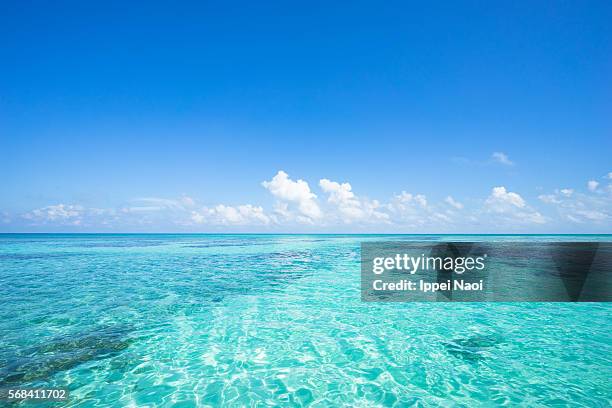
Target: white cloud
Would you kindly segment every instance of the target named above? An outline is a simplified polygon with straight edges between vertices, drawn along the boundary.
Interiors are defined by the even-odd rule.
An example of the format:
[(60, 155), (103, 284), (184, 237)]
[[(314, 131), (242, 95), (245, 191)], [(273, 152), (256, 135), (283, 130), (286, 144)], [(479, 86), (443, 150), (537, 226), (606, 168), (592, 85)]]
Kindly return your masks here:
[(109, 208), (97, 208), (93, 207), (91, 208), (87, 208), (86, 212), (87, 212), (88, 215), (99, 216), (112, 216), (116, 215), (116, 213), (115, 209)]
[(270, 219), (265, 213), (262, 207), (249, 204), (236, 206), (229, 206), (221, 204), (211, 208), (205, 207), (200, 211), (191, 211), (191, 220), (197, 224), (201, 224), (205, 223), (215, 225), (266, 225), (270, 223)]
[(23, 218), (36, 222), (46, 223), (49, 222), (53, 222), (61, 224), (72, 224), (77, 225), (81, 223), (81, 218), (85, 209), (79, 205), (69, 205), (60, 203), (62, 204), (52, 205), (33, 210), (27, 213), (23, 214)]
[(328, 194), (328, 202), (337, 207), (344, 219), (350, 222), (351, 220), (363, 218), (364, 214), (363, 210), (362, 210), (360, 201), (356, 198), (349, 183), (341, 183), (343, 184), (325, 179), (321, 179), (319, 185), (324, 192)]
[[(600, 224), (612, 218), (610, 214), (610, 208), (612, 208), (612, 200), (610, 196), (578, 193), (574, 193), (570, 194), (564, 193), (564, 190), (555, 190), (553, 194), (547, 194), (539, 196), (540, 200), (548, 204), (553, 205), (562, 220), (568, 220), (575, 223), (593, 223)], [(588, 186), (590, 191), (596, 190), (599, 184), (590, 180)]]
[[(348, 224), (358, 225), (349, 231), (365, 230), (383, 232), (387, 231), (422, 232), (506, 228), (514, 226), (559, 222), (559, 226), (574, 223), (607, 226), (612, 219), (612, 194), (607, 193), (607, 182), (588, 181), (587, 187), (597, 195), (570, 188), (559, 189), (538, 196), (541, 205), (548, 203), (546, 217), (529, 205), (522, 196), (501, 186), (494, 187), (481, 206), (469, 205), (475, 200), (467, 200), (463, 204), (448, 194), (443, 201), (430, 201), (425, 195), (403, 191), (382, 202), (356, 194), (350, 182), (338, 182), (323, 177), (318, 183), (322, 196), (319, 200), (305, 180), (292, 180), (286, 172), (279, 171), (272, 179), (261, 184), (277, 199), (269, 210), (255, 204), (229, 205), (221, 203), (204, 206), (186, 195), (175, 198), (144, 197), (131, 200), (124, 207), (106, 208), (84, 207), (80, 205), (58, 204), (39, 208), (21, 215), (31, 225), (44, 225), (116, 228), (183, 228), (191, 230), (201, 226), (230, 227), (235, 226), (277, 228), (296, 227), (300, 224), (324, 231), (335, 230)], [(9, 218), (4, 214), (0, 213), (0, 224)]]
[(546, 218), (541, 214), (528, 206), (524, 199), (517, 193), (509, 191), (503, 186), (493, 188), (491, 193), (485, 202), (485, 208), (487, 212), (500, 216), (502, 220), (514, 223), (530, 223), (541, 224), (546, 222)]
[(463, 209), (463, 204), (457, 201), (451, 196), (447, 196), (444, 201), (448, 204), (456, 209)]
[(85, 226), (100, 225), (105, 227), (120, 226), (135, 226), (140, 227), (144, 225), (154, 226), (159, 225), (170, 226), (172, 225), (186, 227), (197, 225), (268, 225), (273, 221), (264, 211), (262, 207), (249, 204), (234, 206), (220, 204), (209, 207), (194, 208), (196, 201), (186, 195), (177, 199), (151, 198), (139, 198), (131, 200), (132, 206), (124, 207), (119, 210), (103, 208), (86, 208), (80, 205), (71, 205), (61, 204), (39, 208), (23, 214), (23, 218), (31, 221), (36, 224), (75, 225)]
[(594, 221), (602, 221), (607, 219), (608, 217), (609, 216), (605, 213), (600, 211), (594, 210), (579, 209), (575, 211), (575, 215), (576, 214), (582, 217), (587, 220)]
[(494, 152), (491, 157), (496, 162), (505, 165), (509, 166), (513, 166), (514, 164), (505, 153), (501, 152)]
[(320, 186), (323, 191), (329, 194), (328, 201), (335, 204), (352, 207), (359, 207), (359, 201), (355, 198), (355, 194), (352, 192), (352, 188), (350, 184), (346, 182), (341, 184), (337, 182), (326, 179), (321, 179), (319, 183)]
[(266, 188), (271, 193), (280, 200), (293, 203), (297, 206), (297, 209), (302, 215), (314, 220), (322, 217), (322, 212), (316, 200), (317, 196), (311, 192), (308, 183), (300, 179), (294, 181), (289, 178), (288, 174), (281, 170), (271, 180), (262, 182), (262, 186)]
[(168, 211), (166, 210), (175, 211), (184, 211), (186, 206), (191, 206), (195, 204), (194, 200), (187, 196), (183, 196), (179, 200), (153, 197), (137, 198), (130, 201), (133, 205), (123, 208), (123, 212), (145, 212)]
[(389, 203), (385, 205), (391, 216), (391, 220), (395, 223), (411, 229), (418, 229), (422, 230), (432, 226), (437, 228), (446, 226), (451, 223), (455, 223), (452, 217), (456, 214), (450, 209), (439, 209), (429, 203), (425, 195), (421, 194), (414, 194), (404, 191), (393, 196)]
[(611, 179), (612, 181), (612, 172), (609, 172), (606, 177), (608, 178), (606, 179)]
[(519, 194), (512, 192), (508, 192), (504, 186), (494, 187), (490, 196), (487, 198), (486, 203), (489, 206), (493, 208), (504, 208), (508, 207), (524, 208), (526, 204), (523, 198)]
[(599, 182), (598, 182), (594, 180), (591, 180), (587, 182), (587, 184), (588, 190), (593, 192), (596, 191), (598, 186), (599, 186)]
[(347, 182), (343, 183), (339, 183), (328, 179), (320, 179), (319, 186), (329, 196), (327, 201), (338, 214), (338, 218), (345, 223), (351, 223), (355, 221), (364, 221), (369, 222), (385, 220), (389, 218), (387, 214), (378, 210), (381, 206), (377, 200), (370, 201), (364, 198), (359, 198), (353, 193), (351, 185)]
[[(119, 212), (122, 222), (128, 225), (178, 225), (183, 226), (190, 225), (198, 219), (197, 215), (193, 215), (192, 210), (196, 210), (196, 201), (187, 195), (183, 195), (177, 198), (143, 197), (133, 199), (129, 201), (128, 205), (122, 207)], [(112, 220), (117, 221), (116, 217)]]
[(561, 202), (557, 197), (555, 194), (542, 194), (544, 195), (539, 195), (538, 198), (539, 199), (543, 202), (549, 204), (557, 204)]
[(194, 223), (198, 224), (202, 224), (205, 222), (205, 218), (203, 214), (197, 211), (192, 211), (191, 214), (191, 219)]
[(426, 196), (421, 194), (417, 194), (413, 195), (413, 194), (402, 191), (400, 194), (395, 196), (394, 198), (396, 202), (402, 205), (409, 205), (416, 204), (424, 208), (428, 205), (427, 201)]
[(273, 209), (275, 214), (279, 216), (283, 219), (290, 219), (293, 215), (291, 211), (289, 209), (288, 203), (284, 202), (277, 201), (274, 205)]

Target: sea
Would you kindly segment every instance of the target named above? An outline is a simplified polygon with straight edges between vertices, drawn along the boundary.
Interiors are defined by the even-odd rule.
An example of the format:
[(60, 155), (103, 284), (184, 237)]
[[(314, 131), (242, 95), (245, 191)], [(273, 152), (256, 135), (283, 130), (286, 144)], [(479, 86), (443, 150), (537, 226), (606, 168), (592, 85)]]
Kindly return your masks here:
[(102, 407), (226, 407), (309, 406), (386, 407), (565, 406), (608, 407), (612, 405), (612, 307), (610, 303), (547, 303), (363, 302), (360, 291), (360, 249), (363, 242), (392, 241), (507, 241), (529, 242), (612, 241), (611, 235), (339, 235), (201, 234), (0, 234), (0, 388), (63, 388), (69, 391), (68, 401), (40, 403), (35, 406)]

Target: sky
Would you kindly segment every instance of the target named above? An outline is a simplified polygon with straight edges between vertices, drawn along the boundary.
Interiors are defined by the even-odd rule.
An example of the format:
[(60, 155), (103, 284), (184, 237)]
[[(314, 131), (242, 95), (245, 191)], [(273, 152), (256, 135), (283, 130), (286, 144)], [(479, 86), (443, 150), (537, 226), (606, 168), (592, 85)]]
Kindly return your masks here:
[(0, 232), (350, 232), (461, 233), (611, 233), (612, 223), (612, 3), (607, 1), (429, 2), (310, 2), (180, 2), (52, 2), (6, 1), (0, 14), (0, 175)]

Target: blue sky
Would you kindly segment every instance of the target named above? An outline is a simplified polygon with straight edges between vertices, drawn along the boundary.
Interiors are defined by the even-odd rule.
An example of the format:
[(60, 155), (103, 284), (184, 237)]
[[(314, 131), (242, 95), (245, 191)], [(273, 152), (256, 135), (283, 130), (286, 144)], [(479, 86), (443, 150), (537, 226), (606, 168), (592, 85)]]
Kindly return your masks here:
[(488, 4), (477, 2), (432, 3), (388, 2), (305, 3), (199, 2), (176, 4), (161, 3), (5, 2), (0, 18), (0, 171), (3, 176), (0, 199), (0, 231), (191, 231), (386, 232), (612, 232), (612, 99), (612, 4), (608, 2), (528, 2)]

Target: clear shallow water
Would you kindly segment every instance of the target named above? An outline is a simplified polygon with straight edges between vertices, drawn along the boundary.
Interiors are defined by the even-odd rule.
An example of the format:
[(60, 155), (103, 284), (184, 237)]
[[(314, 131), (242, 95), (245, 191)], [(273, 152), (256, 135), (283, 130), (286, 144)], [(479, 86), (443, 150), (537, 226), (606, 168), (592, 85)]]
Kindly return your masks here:
[(68, 406), (283, 406), (467, 406), (498, 404), (536, 406), (564, 405), (609, 406), (612, 401), (612, 306), (608, 304), (534, 304), (362, 303), (359, 288), (359, 243), (365, 240), (413, 239), (478, 240), (612, 240), (611, 236), (494, 236), (476, 237), (440, 236), (218, 235), (0, 235), (0, 386), (69, 387), (72, 396)]

